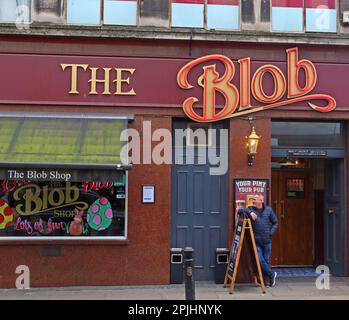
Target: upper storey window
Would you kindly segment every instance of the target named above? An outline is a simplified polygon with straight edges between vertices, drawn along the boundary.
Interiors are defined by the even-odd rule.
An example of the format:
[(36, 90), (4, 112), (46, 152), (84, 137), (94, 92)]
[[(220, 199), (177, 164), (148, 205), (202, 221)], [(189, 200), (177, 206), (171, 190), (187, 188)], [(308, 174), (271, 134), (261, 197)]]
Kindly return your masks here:
[(137, 25), (137, 0), (104, 0), (104, 24), (117, 25)]
[(238, 0), (207, 0), (207, 29), (239, 29), (239, 14), (240, 16), (239, 2)]
[(301, 32), (305, 31), (310, 32), (336, 32), (337, 17), (336, 2), (335, 0), (272, 0), (272, 31), (291, 32)]
[(0, 9), (0, 22), (11, 23), (29, 23), (31, 20), (31, 14), (30, 16), (31, 8), (31, 0), (1, 0)]
[[(171, 22), (172, 27), (202, 28), (222, 30), (234, 30), (239, 29), (239, 20), (240, 11), (239, 0), (206, 0), (206, 4), (204, 0), (172, 0), (171, 6), (172, 12), (172, 18)], [(205, 16), (205, 11), (206, 13), (206, 19)]]
[[(235, 31), (292, 32), (301, 33), (305, 32), (328, 33), (334, 33), (343, 31), (339, 17), (349, 16), (347, 12), (349, 0), (221, 0), (0, 0), (0, 23), (9, 23), (22, 24), (41, 23), (100, 26), (104, 25), (115, 26), (144, 26), (170, 28), (192, 28), (205, 30), (228, 31)], [(341, 20), (342, 25), (348, 23), (347, 21)]]
[(175, 27), (204, 28), (204, 0), (172, 0), (172, 26)]
[(72, 24), (88, 24), (86, 25), (100, 24), (101, 4), (100, 0), (67, 0), (67, 23)]

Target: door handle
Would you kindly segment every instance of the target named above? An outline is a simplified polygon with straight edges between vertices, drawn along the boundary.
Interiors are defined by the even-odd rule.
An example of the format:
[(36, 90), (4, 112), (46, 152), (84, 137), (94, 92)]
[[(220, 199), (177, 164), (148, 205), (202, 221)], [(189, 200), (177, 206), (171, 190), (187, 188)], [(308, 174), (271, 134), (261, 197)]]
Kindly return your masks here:
[(334, 214), (335, 212), (335, 210), (331, 208), (329, 208), (328, 211), (328, 215), (330, 216)]
[(285, 220), (285, 207), (284, 200), (282, 200), (280, 201), (281, 209), (282, 220)]

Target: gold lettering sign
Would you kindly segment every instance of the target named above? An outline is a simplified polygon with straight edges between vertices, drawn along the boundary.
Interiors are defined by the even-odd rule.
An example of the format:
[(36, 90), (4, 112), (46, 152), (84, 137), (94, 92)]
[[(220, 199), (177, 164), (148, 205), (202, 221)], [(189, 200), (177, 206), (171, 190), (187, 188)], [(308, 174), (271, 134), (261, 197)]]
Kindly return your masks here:
[[(130, 88), (130, 75), (132, 76), (136, 70), (135, 68), (105, 68), (91, 67), (87, 64), (60, 64), (62, 69), (64, 72), (67, 68), (71, 70), (70, 85), (70, 89), (69, 94), (74, 94), (78, 95), (80, 93), (78, 89), (79, 79), (79, 71), (86, 72), (90, 72), (90, 78), (88, 81), (90, 84), (90, 89), (89, 94), (92, 95), (119, 95), (134, 96), (137, 94), (133, 88)], [(103, 92), (102, 90), (98, 91), (97, 84), (102, 84)], [(115, 84), (113, 92), (111, 90), (111, 82)], [(98, 73), (102, 74), (103, 77), (98, 78)], [(114, 77), (113, 78), (112, 82), (110, 77)]]
[[(336, 101), (331, 95), (320, 93), (311, 93), (316, 86), (317, 80), (317, 71), (314, 63), (306, 59), (299, 59), (299, 48), (291, 48), (286, 51), (287, 55), (287, 77), (278, 66), (268, 64), (260, 67), (251, 75), (251, 61), (250, 57), (237, 60), (240, 71), (240, 87), (232, 84), (235, 74), (235, 63), (228, 57), (217, 54), (201, 57), (187, 63), (177, 74), (177, 83), (180, 88), (186, 90), (191, 90), (195, 87), (190, 83), (189, 73), (201, 64), (203, 70), (197, 81), (198, 85), (202, 87), (202, 110), (198, 110), (194, 105), (200, 105), (198, 96), (190, 96), (183, 101), (183, 112), (191, 119), (198, 122), (212, 122), (246, 115), (283, 106), (295, 104), (300, 102), (307, 103), (312, 110), (323, 113), (333, 111), (336, 107)], [(264, 86), (266, 75), (271, 76), (273, 87), (272, 95), (266, 92)], [(223, 97), (225, 102), (222, 108), (218, 109), (216, 101), (218, 94)], [(301, 85), (300, 76), (301, 71), (305, 74), (305, 84)], [(263, 105), (251, 106), (251, 95), (256, 101)], [(223, 71), (221, 75), (217, 69), (217, 62), (223, 65)], [(321, 106), (312, 101), (322, 101)]]
[(27, 216), (36, 214), (50, 210), (58, 209), (70, 206), (74, 206), (80, 210), (86, 210), (88, 207), (88, 203), (81, 201), (77, 201), (79, 197), (79, 188), (75, 186), (71, 186), (70, 182), (67, 182), (65, 190), (61, 188), (55, 188), (51, 189), (47, 186), (41, 187), (35, 184), (24, 185), (15, 190), (13, 196), (15, 201), (22, 201), (14, 207), (18, 214), (23, 216)]

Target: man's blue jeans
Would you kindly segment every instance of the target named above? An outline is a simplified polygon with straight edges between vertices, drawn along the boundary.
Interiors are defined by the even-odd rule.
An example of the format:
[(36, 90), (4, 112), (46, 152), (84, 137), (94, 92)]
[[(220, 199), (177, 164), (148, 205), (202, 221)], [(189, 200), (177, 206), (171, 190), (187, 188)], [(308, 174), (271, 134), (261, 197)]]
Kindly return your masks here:
[(273, 275), (273, 273), (269, 265), (269, 261), (271, 250), (272, 245), (270, 242), (269, 244), (263, 245), (261, 245), (257, 244), (257, 250), (261, 268), (264, 276), (268, 276), (270, 279)]

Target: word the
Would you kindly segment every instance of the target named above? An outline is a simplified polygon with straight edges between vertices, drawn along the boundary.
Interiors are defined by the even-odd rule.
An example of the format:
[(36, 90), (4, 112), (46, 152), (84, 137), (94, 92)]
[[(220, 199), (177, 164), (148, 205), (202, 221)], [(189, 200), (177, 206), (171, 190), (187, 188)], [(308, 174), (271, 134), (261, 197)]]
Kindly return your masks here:
[[(67, 68), (71, 70), (71, 77), (70, 94), (79, 94), (78, 88), (78, 84), (79, 78), (78, 76), (81, 69), (85, 72), (89, 69), (90, 78), (88, 81), (90, 84), (90, 88), (89, 95), (96, 95), (100, 94), (105, 95), (111, 95), (112, 93), (110, 88), (111, 82), (110, 78), (113, 71), (114, 75), (114, 80), (111, 81), (114, 83), (114, 95), (127, 95), (131, 96), (136, 95), (135, 89), (131, 89), (127, 91), (124, 91), (123, 88), (124, 83), (130, 84), (130, 77), (124, 78), (124, 74), (128, 73), (132, 74), (137, 70), (133, 68), (102, 68), (105, 77), (98, 79), (97, 74), (100, 68), (95, 67), (91, 67), (87, 64), (61, 64), (62, 69), (64, 72)], [(101, 93), (97, 91), (97, 84), (102, 84), (104, 88), (103, 92)]]

